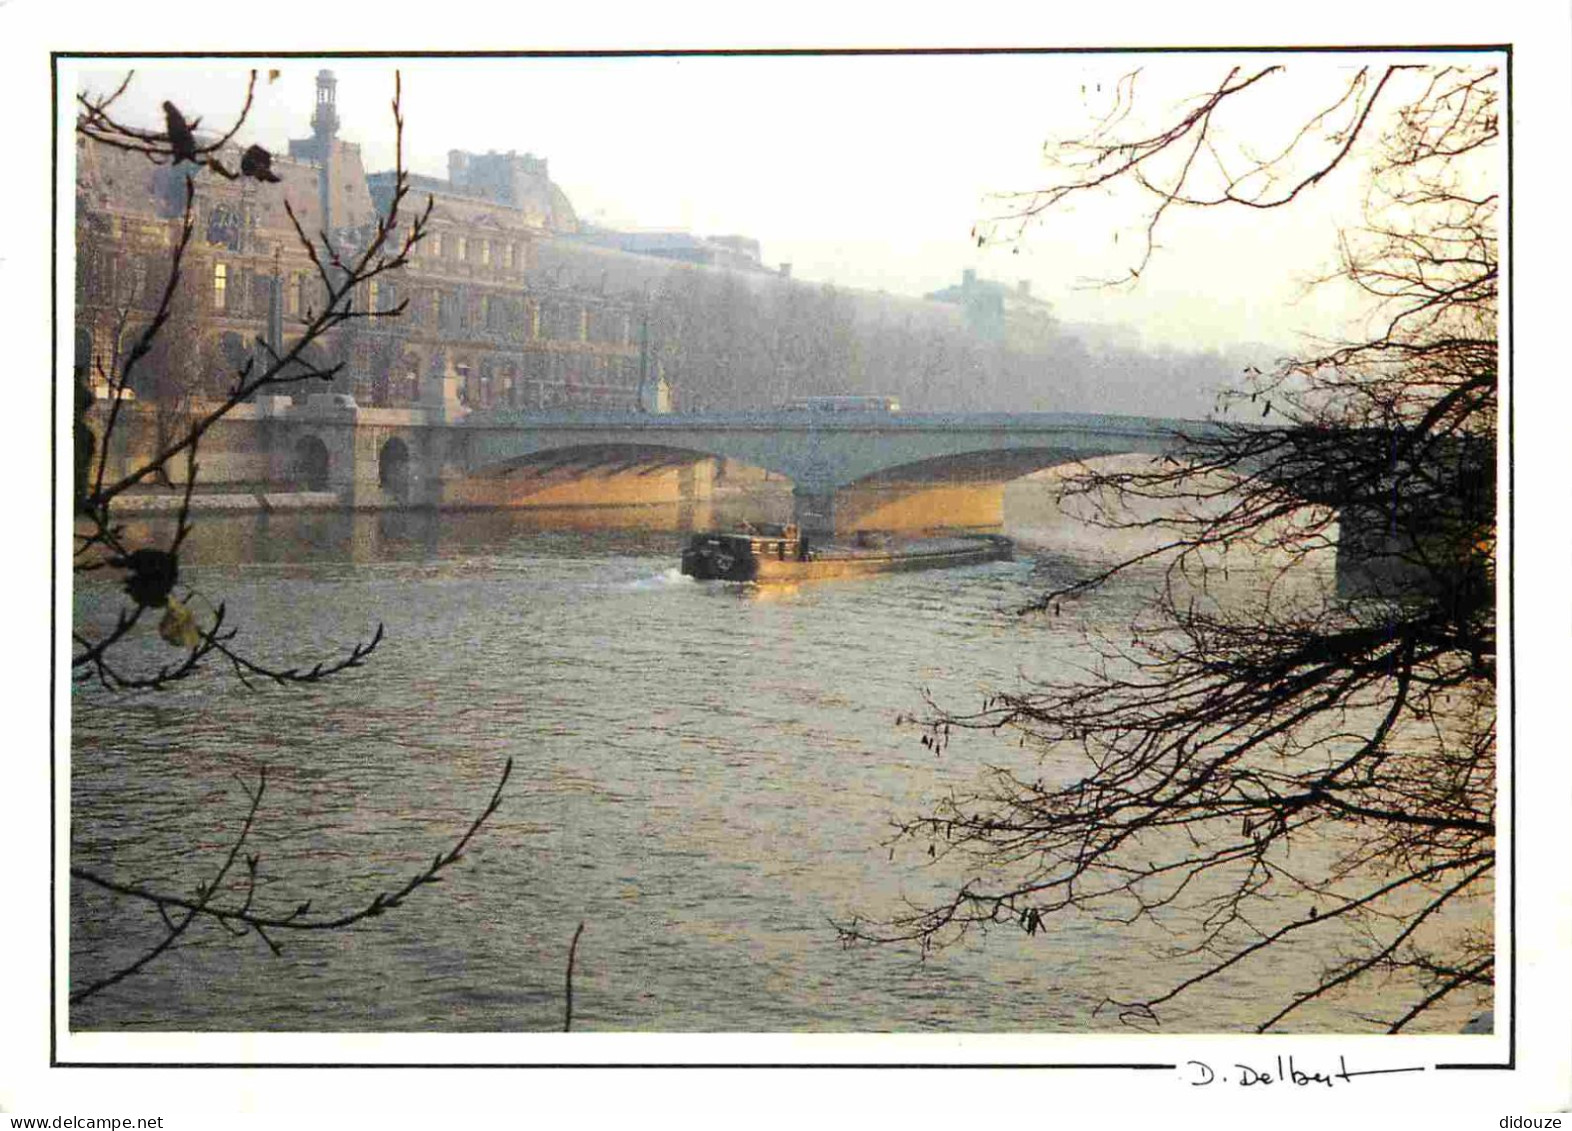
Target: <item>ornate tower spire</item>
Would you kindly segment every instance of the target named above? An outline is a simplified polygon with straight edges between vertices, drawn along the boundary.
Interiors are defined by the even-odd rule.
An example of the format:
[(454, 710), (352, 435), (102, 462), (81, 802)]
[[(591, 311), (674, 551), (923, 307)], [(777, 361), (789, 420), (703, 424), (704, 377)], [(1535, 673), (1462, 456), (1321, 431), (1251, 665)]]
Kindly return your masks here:
[(315, 108), (311, 122), (316, 139), (322, 143), (335, 139), (340, 122), (336, 109), (336, 79), (333, 71), (323, 70), (317, 74), (316, 85), (317, 94)]

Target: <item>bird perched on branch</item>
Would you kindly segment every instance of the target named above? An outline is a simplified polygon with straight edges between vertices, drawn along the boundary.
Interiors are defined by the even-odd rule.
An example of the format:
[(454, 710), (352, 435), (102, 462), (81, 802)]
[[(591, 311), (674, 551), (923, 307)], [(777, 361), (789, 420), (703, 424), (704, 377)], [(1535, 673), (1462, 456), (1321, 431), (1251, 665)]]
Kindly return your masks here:
[(244, 151), (241, 159), (240, 170), (243, 176), (251, 177), (259, 181), (276, 183), (281, 179), (271, 171), (271, 153), (266, 149), (258, 145), (252, 145)]
[(171, 101), (165, 101), (162, 105), (166, 119), (166, 132), (176, 166), (183, 161), (189, 161), (195, 164), (200, 163), (196, 151), (196, 143), (193, 131), (195, 122), (188, 124), (176, 106)]
[(143, 548), (109, 561), (110, 566), (127, 569), (129, 573), (124, 585), (125, 592), (141, 606), (162, 607), (167, 604), (171, 592), (178, 578), (178, 560), (174, 554), (162, 550)]

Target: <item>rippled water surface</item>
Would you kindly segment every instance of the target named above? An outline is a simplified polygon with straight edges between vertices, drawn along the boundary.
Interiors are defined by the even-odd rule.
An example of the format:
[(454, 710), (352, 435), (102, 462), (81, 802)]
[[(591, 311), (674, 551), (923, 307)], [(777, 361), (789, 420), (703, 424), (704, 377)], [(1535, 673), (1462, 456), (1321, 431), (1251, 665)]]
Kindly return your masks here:
[[(312, 916), (353, 909), (423, 868), (483, 807), (510, 756), (515, 762), (504, 805), (441, 884), (417, 891), (401, 909), (343, 933), (279, 934), (283, 955), (203, 923), (179, 949), (73, 1011), (73, 1028), (492, 1031), (560, 1028), (568, 943), (582, 921), (574, 984), (574, 1028), (735, 1031), (1082, 1030), (1119, 1027), (1096, 1003), (1167, 984), (1141, 936), (1087, 919), (1060, 919), (1034, 938), (1006, 929), (922, 959), (911, 949), (843, 950), (831, 923), (887, 913), (959, 879), (911, 848), (890, 852), (891, 822), (1019, 750), (988, 735), (958, 739), (938, 758), (898, 716), (922, 710), (925, 693), (958, 708), (1023, 677), (1061, 674), (1080, 658), (1080, 627), (1126, 624), (1140, 595), (1134, 587), (1107, 589), (1071, 618), (1019, 618), (1013, 610), (1048, 583), (1086, 566), (1073, 555), (1024, 549), (1015, 562), (774, 590), (691, 582), (674, 570), (681, 533), (558, 528), (522, 514), (205, 519), (183, 583), (226, 607), (248, 655), (278, 665), (333, 655), (385, 623), (386, 639), (366, 668), (305, 689), (249, 688), (219, 668), (167, 692), (126, 696), (81, 686), (72, 709), (72, 861), (118, 878), (189, 891), (218, 867), (248, 807), (241, 786), (267, 767), (267, 789), (250, 843), (261, 854), (256, 905), (283, 914), (309, 898)], [(161, 937), (156, 913), (74, 888), (69, 941), (75, 985), (132, 960)], [(1166, 1018), (1174, 1029), (1232, 1029), (1279, 970), (1250, 970)], [(117, 595), (108, 577), (78, 586), (78, 619), (112, 618)], [(144, 658), (167, 662), (168, 648), (149, 639)]]

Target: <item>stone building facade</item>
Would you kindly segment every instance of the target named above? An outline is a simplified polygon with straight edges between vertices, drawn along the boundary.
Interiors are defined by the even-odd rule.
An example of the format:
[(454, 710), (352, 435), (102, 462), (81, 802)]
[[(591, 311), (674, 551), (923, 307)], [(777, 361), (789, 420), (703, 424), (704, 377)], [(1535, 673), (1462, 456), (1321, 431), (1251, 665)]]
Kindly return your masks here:
[[(677, 409), (769, 407), (802, 395), (864, 393), (896, 396), (909, 408), (1055, 407), (1054, 389), (1027, 372), (1060, 347), (1050, 306), (1025, 291), (967, 275), (960, 285), (922, 298), (818, 286), (765, 266), (758, 242), (742, 235), (702, 237), (672, 232), (618, 232), (583, 224), (541, 157), (513, 152), (477, 153), (450, 151), (446, 178), (411, 174), (405, 219), (433, 200), (429, 228), (405, 268), (377, 279), (356, 301), (360, 309), (390, 311), (404, 303), (400, 317), (357, 319), (322, 340), (313, 365), (344, 364), (333, 388), (297, 386), (296, 399), (324, 390), (351, 395), (361, 407), (396, 408), (424, 404), (432, 387), (456, 388), (457, 409), (631, 409), (664, 403), (654, 392), (665, 377)], [(394, 172), (366, 172), (360, 146), (341, 138), (335, 77), (319, 73), (309, 133), (272, 160), (280, 185), (202, 174), (195, 179), (194, 237), (184, 263), (181, 299), (161, 356), (146, 359), (132, 383), (136, 395), (168, 400), (171, 389), (199, 399), (222, 394), (261, 339), (285, 346), (324, 299), (318, 274), (284, 209), (287, 198), (306, 233), (328, 232), (341, 249), (363, 246), (392, 197)], [(80, 139), (77, 146), (78, 359), (111, 369), (158, 305), (184, 200), (186, 172)]]
[(1035, 352), (1047, 348), (1054, 333), (1054, 321), (1051, 304), (1032, 295), (1029, 281), (1023, 279), (1013, 288), (993, 280), (979, 279), (974, 269), (965, 269), (960, 283), (926, 295), (926, 300), (958, 307), (963, 312), (968, 328), (981, 340), (1005, 345), (1020, 352)]
[[(643, 292), (615, 293), (590, 281), (532, 272), (540, 242), (573, 234), (579, 225), (569, 200), (549, 179), (545, 161), (529, 156), (453, 152), (447, 179), (412, 176), (405, 216), (433, 198), (430, 226), (406, 268), (370, 283), (356, 305), (375, 312), (408, 303), (400, 318), (356, 320), (324, 339), (315, 363), (345, 362), (333, 392), (351, 393), (362, 405), (394, 407), (419, 403), (424, 378), (456, 375), (460, 401), (471, 408), (635, 408), (643, 378)], [(319, 277), (283, 207), (287, 197), (306, 233), (328, 232), (342, 249), (362, 246), (393, 191), (394, 172), (365, 173), (358, 145), (340, 139), (334, 75), (319, 73), (311, 136), (295, 140), (272, 162), (277, 186), (204, 174), (195, 179), (194, 236), (184, 262), (179, 317), (185, 323), (180, 384), (199, 398), (219, 395), (260, 339), (279, 333), (283, 343), (323, 300)], [(77, 362), (111, 371), (159, 304), (184, 202), (186, 172), (79, 139), (77, 149)], [(132, 384), (138, 396), (164, 396), (151, 360)], [(239, 154), (220, 155), (233, 168)]]

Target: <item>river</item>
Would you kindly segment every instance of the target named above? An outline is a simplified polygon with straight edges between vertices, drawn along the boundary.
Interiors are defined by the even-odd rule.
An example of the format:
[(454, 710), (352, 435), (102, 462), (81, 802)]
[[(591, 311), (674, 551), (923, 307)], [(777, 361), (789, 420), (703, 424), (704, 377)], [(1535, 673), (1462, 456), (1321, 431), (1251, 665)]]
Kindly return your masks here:
[[(423, 868), (479, 814), (510, 756), (515, 764), (502, 808), (477, 835), (464, 860), (394, 911), (345, 932), (277, 934), (283, 954), (205, 923), (138, 974), (71, 1009), (78, 1030), (499, 1031), (560, 1029), (568, 948), (581, 922), (573, 985), (575, 1029), (686, 1031), (1085, 1031), (1122, 1028), (1098, 1002), (1162, 990), (1174, 970), (1153, 957), (1167, 941), (1087, 918), (1054, 919), (1035, 937), (1004, 928), (923, 958), (913, 948), (843, 949), (832, 923), (893, 913), (960, 878), (911, 847), (891, 852), (891, 824), (995, 761), (1022, 756), (1012, 740), (966, 735), (937, 757), (899, 717), (922, 711), (925, 693), (954, 708), (974, 708), (989, 690), (1065, 673), (1082, 653), (1081, 629), (1125, 626), (1146, 592), (1138, 581), (1108, 586), (1063, 617), (1018, 617), (1016, 608), (1047, 586), (1099, 561), (1091, 543), (1045, 550), (1026, 537), (1016, 561), (785, 589), (696, 583), (676, 573), (682, 515), (653, 508), (620, 511), (202, 517), (182, 571), (200, 609), (222, 599), (246, 655), (279, 666), (335, 655), (385, 624), (385, 641), (364, 668), (307, 688), (248, 687), (220, 665), (165, 692), (128, 694), (78, 684), (72, 705), (71, 838), (73, 864), (187, 893), (217, 868), (238, 830), (261, 766), (269, 776), (249, 848), (259, 854), (256, 906), (283, 913), (309, 899), (313, 916), (351, 910)], [(79, 986), (139, 956), (162, 935), (156, 912), (73, 886), (69, 946), (73, 983)], [(1294, 972), (1272, 961), (1242, 970), (1164, 1013), (1167, 1031), (1240, 1029)], [(112, 577), (91, 574), (77, 585), (78, 622), (102, 624), (119, 602)], [(144, 633), (141, 660), (167, 662), (173, 651)], [(1342, 1028), (1347, 1014), (1308, 1014), (1309, 1028)]]

